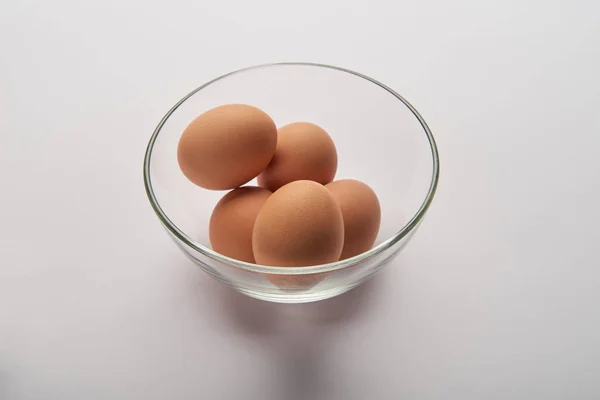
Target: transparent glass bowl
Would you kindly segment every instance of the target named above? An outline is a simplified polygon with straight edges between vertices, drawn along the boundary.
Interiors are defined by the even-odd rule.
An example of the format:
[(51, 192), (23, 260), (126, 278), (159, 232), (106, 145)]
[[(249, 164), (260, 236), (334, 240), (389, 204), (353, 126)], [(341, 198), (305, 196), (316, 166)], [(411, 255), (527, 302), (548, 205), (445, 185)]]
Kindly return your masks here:
[[(380, 82), (361, 74), (338, 67), (307, 63), (283, 63), (255, 66), (232, 72), (205, 83), (184, 97), (163, 117), (151, 137), (144, 160), (144, 178), (147, 195), (159, 219), (180, 249), (195, 263), (218, 280), (249, 296), (274, 302), (297, 303), (326, 299), (347, 291), (363, 282), (396, 257), (415, 232), (431, 204), (438, 184), (439, 168), (438, 153), (434, 138), (423, 118), (404, 98)], [(208, 109), (228, 103), (243, 103), (259, 107), (273, 118), (278, 127), (296, 121), (312, 122), (324, 128), (334, 140), (338, 154), (338, 167), (336, 179), (356, 178), (368, 184), (377, 194), (381, 205), (382, 217), (379, 235), (373, 249), (355, 257), (329, 264), (294, 268), (265, 266), (238, 261), (211, 250), (208, 234), (209, 219), (214, 206), (226, 192), (205, 190), (189, 182), (178, 168), (177, 146), (180, 135), (191, 120)], [(312, 284), (281, 288), (267, 280), (266, 275), (287, 275), (279, 278)], [(320, 274), (319, 279), (311, 280), (310, 274)], [(247, 185), (257, 185), (255, 179)]]

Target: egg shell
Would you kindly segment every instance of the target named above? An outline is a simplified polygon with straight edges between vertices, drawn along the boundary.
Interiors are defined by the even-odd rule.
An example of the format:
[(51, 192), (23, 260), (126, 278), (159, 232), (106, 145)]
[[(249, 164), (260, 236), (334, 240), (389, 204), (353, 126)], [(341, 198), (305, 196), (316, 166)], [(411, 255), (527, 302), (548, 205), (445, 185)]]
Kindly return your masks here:
[(374, 191), (366, 184), (356, 180), (347, 179), (335, 181), (326, 185), (338, 203), (342, 212), (344, 221), (344, 246), (340, 259), (346, 259), (362, 253), (371, 249), (377, 237), (379, 230), (381, 218), (381, 213), (380, 204)]
[(227, 190), (243, 185), (257, 176), (270, 162), (275, 152), (277, 140), (277, 131), (275, 123), (266, 113), (256, 107), (240, 104), (230, 104), (217, 107), (207, 111), (197, 117), (186, 127), (179, 140), (177, 152), (179, 166), (183, 173), (191, 182), (206, 189), (219, 190)]
[(253, 232), (253, 252), (257, 264), (271, 266), (292, 267), (316, 265), (338, 261), (342, 251), (344, 240), (344, 230), (342, 212), (337, 202), (330, 191), (319, 183), (303, 180), (292, 182), (284, 186), (270, 196), (261, 209), (256, 219)]
[(284, 185), (297, 180), (310, 180), (324, 184), (331, 182), (335, 176), (338, 161), (336, 148), (334, 142), (325, 130), (315, 124), (304, 122), (296, 122), (279, 128), (277, 146), (273, 158), (268, 166), (258, 177), (259, 186), (264, 187), (272, 191), (276, 190)]
[(235, 259), (251, 263), (255, 263), (252, 247), (252, 236), (254, 223), (260, 210), (271, 194), (271, 192), (263, 188), (255, 187), (241, 187), (227, 193), (217, 204), (213, 210), (209, 224), (209, 236), (212, 248), (222, 254)]

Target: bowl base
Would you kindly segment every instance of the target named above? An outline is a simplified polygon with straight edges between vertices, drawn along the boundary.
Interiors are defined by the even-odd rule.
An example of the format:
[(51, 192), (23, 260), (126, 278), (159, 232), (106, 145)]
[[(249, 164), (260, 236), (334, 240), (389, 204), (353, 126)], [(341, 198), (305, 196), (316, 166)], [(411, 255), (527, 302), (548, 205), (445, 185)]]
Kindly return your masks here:
[(308, 290), (303, 293), (294, 292), (286, 293), (285, 291), (275, 292), (262, 292), (233, 286), (233, 289), (247, 296), (261, 300), (278, 303), (296, 304), (320, 301), (340, 295), (352, 289), (363, 282), (358, 282), (352, 285), (325, 289)]

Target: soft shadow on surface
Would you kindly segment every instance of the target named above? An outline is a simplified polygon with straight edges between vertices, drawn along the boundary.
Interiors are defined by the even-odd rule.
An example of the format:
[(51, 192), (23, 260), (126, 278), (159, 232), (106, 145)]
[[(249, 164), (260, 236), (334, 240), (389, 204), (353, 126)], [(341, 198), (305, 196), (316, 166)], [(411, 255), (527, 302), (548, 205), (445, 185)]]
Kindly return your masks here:
[(377, 288), (381, 273), (355, 288), (345, 293), (330, 299), (315, 302), (299, 304), (283, 304), (264, 301), (252, 298), (242, 294), (202, 273), (198, 283), (204, 292), (208, 293), (217, 312), (239, 333), (245, 335), (262, 335), (283, 334), (291, 329), (296, 330), (295, 325), (300, 324), (304, 327), (309, 326), (314, 329), (319, 329), (319, 334), (324, 334), (327, 330), (336, 329), (342, 324), (346, 324), (365, 316), (369, 306), (376, 296)]
[(279, 304), (267, 302), (248, 297), (221, 283), (206, 274), (199, 272), (202, 275), (199, 283), (202, 291), (206, 292), (211, 299), (212, 311), (217, 314), (219, 319), (229, 326), (236, 333), (245, 336), (255, 336), (260, 337), (273, 335), (277, 331), (278, 315), (280, 306)]
[(278, 322), (286, 327), (276, 337), (276, 342), (271, 342), (268, 347), (272, 352), (273, 361), (279, 373), (275, 378), (276, 399), (287, 400), (300, 400), (309, 399), (313, 400), (328, 399), (332, 396), (332, 379), (330, 371), (334, 345), (341, 331), (351, 329), (353, 324), (366, 320), (369, 312), (377, 296), (379, 275), (348, 292), (330, 299), (312, 303), (293, 305), (284, 305)]
[(304, 304), (300, 305), (306, 317), (310, 321), (314, 324), (326, 326), (331, 325), (337, 326), (341, 324), (347, 323), (365, 316), (368, 311), (370, 305), (376, 296), (379, 280), (382, 277), (380, 273), (357, 287), (341, 295), (323, 301)]
[(0, 399), (10, 399), (9, 394), (8, 379), (6, 375), (4, 373), (5, 370), (0, 365)]
[(277, 373), (273, 377), (274, 394), (271, 398), (285, 400), (302, 400), (309, 399), (314, 400), (327, 399), (331, 397), (330, 375), (328, 371), (327, 357), (328, 350), (324, 340), (315, 340), (315, 337), (306, 340), (303, 344), (296, 344), (296, 348), (285, 351), (280, 350), (276, 352), (273, 361), (277, 368)]
[(203, 277), (201, 285), (213, 297), (216, 310), (237, 334), (252, 338), (270, 357), (278, 374), (273, 377), (275, 396), (278, 400), (325, 399), (330, 391), (328, 386), (329, 376), (327, 369), (332, 346), (341, 329), (351, 329), (351, 325), (366, 319), (376, 299), (380, 280), (385, 273), (379, 273), (364, 283), (346, 293), (330, 299), (311, 303), (299, 304), (281, 304), (262, 301), (245, 296), (207, 276)]

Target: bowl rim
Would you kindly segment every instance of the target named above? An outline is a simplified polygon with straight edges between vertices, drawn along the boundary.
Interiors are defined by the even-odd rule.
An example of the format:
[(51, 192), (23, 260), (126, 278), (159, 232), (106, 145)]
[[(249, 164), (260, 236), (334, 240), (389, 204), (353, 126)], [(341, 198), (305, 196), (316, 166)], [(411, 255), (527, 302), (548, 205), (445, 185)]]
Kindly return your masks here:
[[(256, 65), (243, 68), (224, 74), (205, 83), (193, 90), (176, 103), (162, 118), (155, 129), (146, 148), (143, 171), (145, 190), (154, 211), (165, 228), (180, 241), (190, 248), (212, 259), (250, 272), (287, 275), (302, 275), (335, 271), (361, 263), (389, 249), (408, 235), (420, 224), (431, 204), (437, 190), (440, 170), (438, 149), (433, 135), (424, 119), (420, 114), (409, 102), (396, 92), (384, 84), (366, 75), (344, 68), (326, 64), (307, 62), (279, 62)], [(151, 176), (150, 166), (154, 145), (164, 125), (171, 115), (187, 100), (195, 94), (210, 85), (235, 74), (257, 69), (277, 66), (304, 66), (330, 69), (350, 74), (368, 81), (385, 90), (402, 102), (413, 114), (418, 120), (427, 136), (432, 156), (433, 167), (431, 180), (427, 194), (417, 211), (406, 225), (393, 235), (378, 245), (367, 251), (347, 259), (320, 265), (291, 267), (271, 266), (260, 265), (237, 260), (219, 253), (193, 240), (188, 236), (173, 223), (162, 209), (154, 193)]]

